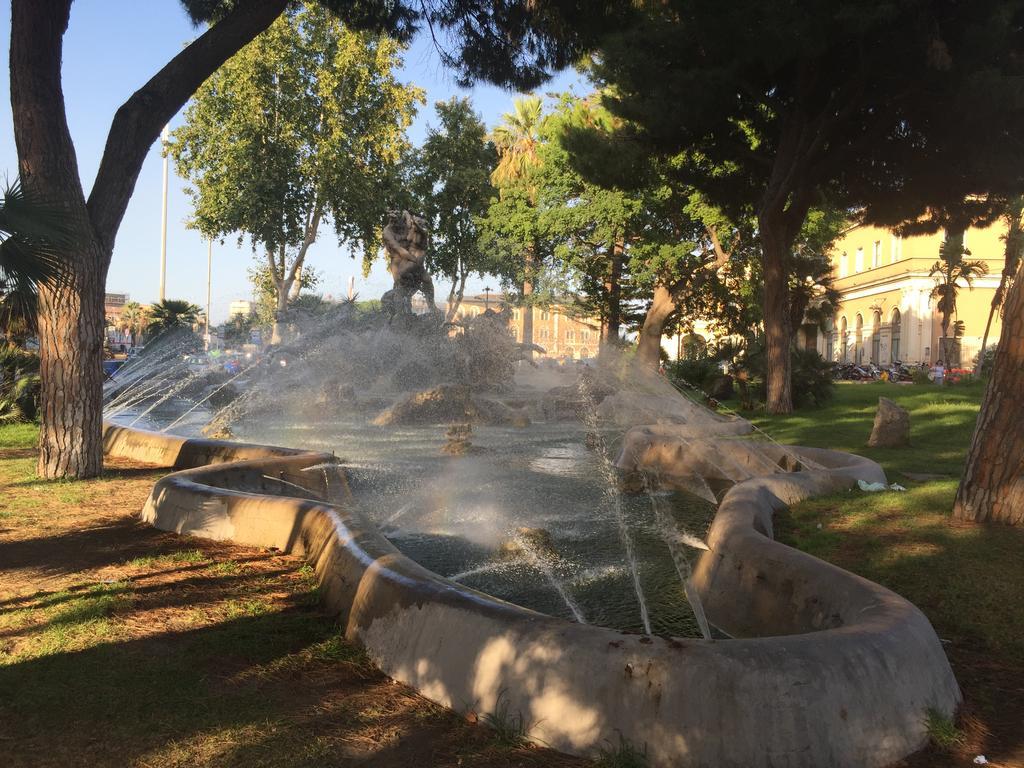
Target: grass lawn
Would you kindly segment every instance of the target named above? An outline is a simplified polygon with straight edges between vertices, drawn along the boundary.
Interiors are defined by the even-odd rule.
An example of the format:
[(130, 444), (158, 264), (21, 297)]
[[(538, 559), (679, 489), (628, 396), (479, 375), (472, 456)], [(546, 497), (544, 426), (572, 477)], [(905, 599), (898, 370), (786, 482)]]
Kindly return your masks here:
[(49, 483), (34, 476), (36, 429), (22, 426), (0, 428), (0, 764), (6, 768), (89, 766), (274, 767), (365, 765), (399, 768), (407, 766), (586, 766), (589, 762), (519, 743), (519, 733), (507, 722), (500, 733), (433, 704), (374, 670), (360, 650), (340, 637), (333, 618), (323, 614), (310, 569), (294, 556), (163, 533), (137, 521), (137, 513), (163, 470), (117, 463), (99, 480)]
[[(949, 516), (983, 391), (980, 385), (948, 387), (840, 383), (834, 401), (825, 408), (804, 410), (786, 417), (760, 417), (756, 424), (781, 442), (842, 449), (873, 458), (884, 467), (890, 480), (907, 486), (907, 492), (866, 493), (855, 491), (806, 501), (779, 518), (776, 532), (780, 540), (882, 584), (907, 597), (925, 612), (942, 638), (966, 698), (958, 743), (920, 755), (912, 765), (968, 765), (976, 754), (983, 754), (996, 765), (1024, 767), (1024, 530), (1009, 527), (954, 523)], [(912, 446), (904, 449), (873, 449), (866, 446), (879, 396), (889, 397), (911, 411)], [(910, 480), (903, 472), (935, 475), (920, 481)]]

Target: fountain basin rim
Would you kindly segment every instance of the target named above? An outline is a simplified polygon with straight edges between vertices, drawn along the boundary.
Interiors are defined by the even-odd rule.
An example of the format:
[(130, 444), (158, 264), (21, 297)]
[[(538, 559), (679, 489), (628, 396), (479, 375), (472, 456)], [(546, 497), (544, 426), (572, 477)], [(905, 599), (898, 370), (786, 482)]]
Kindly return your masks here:
[[(363, 645), (374, 662), (386, 673), (446, 706), (490, 712), (501, 694), (536, 727), (531, 736), (565, 752), (593, 752), (617, 731), (635, 744), (647, 744), (653, 765), (791, 765), (884, 766), (925, 743), (924, 710), (930, 707), (949, 715), (959, 702), (959, 690), (931, 624), (912, 604), (887, 589), (771, 540), (771, 513), (798, 499), (852, 485), (857, 474), (878, 466), (859, 457), (807, 448), (809, 459), (839, 457), (841, 465), (827, 471), (760, 478), (735, 486), (723, 501), (693, 580), (713, 622), (731, 633), (745, 621), (727, 606), (741, 588), (779, 612), (779, 600), (765, 596), (767, 587), (782, 590), (782, 604), (801, 594), (799, 585), (774, 583), (775, 572), (833, 584), (827, 599), (843, 601), (850, 618), (839, 626), (817, 626), (799, 611), (759, 636), (713, 643), (697, 639), (647, 638), (598, 627), (578, 625), (506, 603), (437, 576), (400, 553), (370, 524), (344, 505), (343, 489), (322, 484), (320, 472), (301, 473), (303, 467), (335, 460), (329, 455), (282, 448), (173, 437), (109, 424), (104, 435), (106, 452), (182, 469), (157, 481), (142, 516), (160, 528), (303, 554), (315, 568), (328, 608), (341, 617), (345, 635)], [(330, 502), (271, 494), (254, 477), (272, 475), (306, 486)], [(785, 631), (808, 621), (802, 632)]]

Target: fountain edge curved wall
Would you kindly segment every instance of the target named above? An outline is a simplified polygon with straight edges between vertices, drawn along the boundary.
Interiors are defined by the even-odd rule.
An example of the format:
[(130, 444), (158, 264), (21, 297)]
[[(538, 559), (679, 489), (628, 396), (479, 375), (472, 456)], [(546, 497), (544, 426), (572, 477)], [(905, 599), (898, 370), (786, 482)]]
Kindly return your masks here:
[(621, 737), (646, 748), (652, 765), (736, 767), (886, 766), (925, 745), (927, 709), (952, 715), (961, 695), (940, 643), (926, 617), (908, 601), (877, 585), (770, 539), (772, 513), (790, 503), (884, 475), (874, 462), (833, 451), (797, 449), (816, 461), (835, 465), (827, 472), (802, 472), (755, 479), (736, 486), (723, 500), (693, 578), (711, 622), (740, 638), (718, 642), (644, 637), (561, 620), (515, 606), (445, 580), (407, 558), (346, 503), (345, 475), (330, 455), (263, 446), (176, 437), (107, 424), (104, 437), (107, 454), (178, 468), (155, 484), (142, 518), (165, 530), (302, 554), (313, 565), (328, 609), (338, 615), (346, 637), (361, 644), (380, 669), (434, 701), (457, 710), (493, 712), (501, 699), (531, 725), (531, 739), (569, 753), (589, 754)]

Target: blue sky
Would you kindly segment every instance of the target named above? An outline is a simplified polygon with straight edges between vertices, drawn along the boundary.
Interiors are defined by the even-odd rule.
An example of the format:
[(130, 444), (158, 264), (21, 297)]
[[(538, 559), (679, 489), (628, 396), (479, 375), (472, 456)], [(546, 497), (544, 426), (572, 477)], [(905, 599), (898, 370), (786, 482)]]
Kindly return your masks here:
[[(75, 0), (64, 44), (63, 84), (68, 121), (75, 144), (82, 183), (88, 194), (98, 167), (112, 116), (120, 105), (198, 33), (175, 0)], [(162, 162), (155, 144), (143, 167), (134, 193), (119, 231), (107, 283), (108, 291), (129, 293), (133, 299), (147, 304), (157, 298), (159, 270)], [(413, 143), (420, 143), (433, 114), (433, 102), (457, 95), (468, 95), (488, 126), (493, 126), (510, 107), (515, 94), (489, 86), (478, 86), (468, 91), (456, 87), (453, 77), (441, 65), (428, 37), (420, 36), (406, 53), (403, 78), (427, 90), (427, 100), (410, 133)], [(168, 298), (184, 298), (204, 306), (206, 299), (206, 244), (183, 224), (190, 214), (190, 205), (172, 165), (168, 209)], [(380, 262), (368, 279), (362, 279), (359, 262), (340, 250), (329, 230), (311, 250), (307, 261), (322, 274), (321, 292), (343, 296), (350, 276), (356, 276), (356, 291), (364, 298), (376, 298), (390, 286), (390, 277)], [(252, 292), (245, 273), (252, 260), (249, 248), (238, 249), (232, 241), (214, 245), (212, 320), (217, 323), (225, 319), (230, 300), (250, 297)], [(18, 172), (10, 112), (9, 77), (3, 77), (0, 101), (0, 120), (6, 128), (0, 135), (0, 171), (12, 176)], [(545, 93), (567, 90), (580, 82), (575, 73), (567, 70), (541, 89)], [(3, 50), (9, 50), (10, 23), (0, 24)], [(482, 289), (482, 281), (470, 285), (470, 290)], [(447, 292), (448, 285), (438, 284), (438, 293)], [(172, 128), (181, 123), (180, 113), (171, 123)]]

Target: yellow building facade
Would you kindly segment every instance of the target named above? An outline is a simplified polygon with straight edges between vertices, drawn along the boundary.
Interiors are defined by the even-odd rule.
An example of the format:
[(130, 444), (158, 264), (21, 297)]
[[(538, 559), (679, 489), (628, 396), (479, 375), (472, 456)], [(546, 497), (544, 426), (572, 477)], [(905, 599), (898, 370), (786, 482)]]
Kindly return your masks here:
[[(942, 355), (941, 317), (932, 294), (939, 280), (928, 273), (938, 259), (944, 233), (902, 238), (885, 229), (871, 226), (852, 227), (835, 244), (832, 251), (833, 276), (842, 301), (829, 330), (823, 333), (810, 325), (801, 329), (799, 341), (832, 361), (886, 365), (898, 359), (908, 364), (935, 363)], [(965, 234), (965, 247), (971, 252), (967, 259), (985, 261), (989, 273), (974, 280), (973, 289), (960, 284), (955, 315), (951, 318), (950, 335), (956, 320), (964, 322), (959, 358), (945, 364), (970, 366), (980, 349), (991, 303), (1003, 266), (1005, 225), (999, 223), (983, 229), (972, 228)], [(987, 345), (998, 342), (1000, 327), (998, 312), (992, 322)]]
[[(600, 345), (600, 322), (572, 316), (564, 306), (552, 304), (547, 307), (511, 308), (512, 317), (510, 327), (517, 342), (522, 342), (526, 311), (533, 313), (533, 343), (545, 349), (545, 355), (550, 358), (561, 359), (583, 359), (597, 357)], [(488, 309), (499, 311), (504, 307), (506, 299), (501, 294), (464, 297), (456, 314), (456, 318), (473, 317), (481, 314)]]

